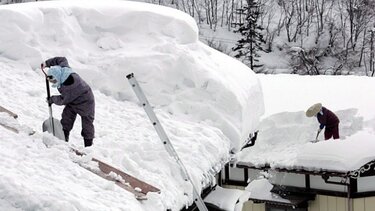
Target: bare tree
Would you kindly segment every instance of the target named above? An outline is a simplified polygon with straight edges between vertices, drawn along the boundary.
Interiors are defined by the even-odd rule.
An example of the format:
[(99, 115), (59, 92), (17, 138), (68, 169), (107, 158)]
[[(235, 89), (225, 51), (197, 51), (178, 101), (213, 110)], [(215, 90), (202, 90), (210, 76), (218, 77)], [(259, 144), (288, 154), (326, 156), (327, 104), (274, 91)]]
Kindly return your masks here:
[(372, 76), (371, 74), (372, 78), (374, 76), (375, 68), (374, 53), (374, 43), (375, 39), (374, 41), (375, 28), (374, 27), (371, 31), (370, 29), (371, 33), (370, 46), (371, 51), (370, 49), (370, 73), (372, 70)]

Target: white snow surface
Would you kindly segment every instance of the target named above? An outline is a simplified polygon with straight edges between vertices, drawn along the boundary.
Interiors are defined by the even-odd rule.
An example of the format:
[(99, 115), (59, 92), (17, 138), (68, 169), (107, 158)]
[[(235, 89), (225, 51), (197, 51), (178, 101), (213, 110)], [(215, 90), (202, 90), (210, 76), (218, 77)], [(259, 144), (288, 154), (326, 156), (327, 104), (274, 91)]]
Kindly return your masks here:
[[(213, 180), (212, 176), (229, 158), (229, 150), (240, 148), (249, 132), (260, 129), (256, 145), (238, 154), (237, 160), (259, 166), (268, 164), (272, 167), (318, 169), (341, 171), (355, 170), (367, 162), (375, 159), (375, 91), (375, 78), (351, 76), (254, 75), (247, 67), (235, 60), (207, 47), (198, 40), (198, 29), (193, 19), (184, 13), (165, 7), (125, 1), (45, 1), (33, 3), (0, 6), (0, 91), (0, 104), (19, 115), (18, 122), (4, 114), (0, 114), (0, 123), (13, 126), (21, 131), (18, 135), (0, 126), (0, 210), (164, 210), (168, 209), (177, 210), (192, 202), (192, 190), (190, 185), (184, 182), (176, 163), (167, 153), (124, 76), (134, 73), (192, 178), (199, 191)], [(39, 68), (41, 62), (53, 56), (66, 56), (74, 70), (82, 76), (93, 88), (96, 101), (96, 136), (93, 147), (82, 149), (83, 141), (80, 135), (80, 117), (76, 121), (69, 144), (85, 151), (89, 156), (80, 158), (70, 153), (68, 145), (41, 131), (42, 124), (48, 117), (44, 77)], [(111, 164), (161, 189), (161, 194), (150, 193), (147, 201), (139, 202), (129, 193), (110, 182), (94, 175), (76, 164), (95, 165), (89, 161), (92, 156)], [(339, 115), (341, 139), (309, 143), (315, 139), (318, 124), (315, 118), (307, 118), (304, 111), (317, 101)], [(53, 106), (54, 117), (59, 118), (63, 107)], [(37, 131), (33, 136), (27, 136), (31, 128)]]
[[(375, 92), (369, 91), (375, 89), (375, 78), (355, 76), (308, 76), (286, 75), (258, 75), (262, 83), (265, 105), (265, 114), (262, 119), (259, 128), (259, 134), (255, 145), (242, 151), (237, 158), (238, 162), (242, 162), (259, 167), (269, 165), (273, 168), (285, 168), (289, 169), (298, 168), (310, 170), (325, 170), (343, 172), (356, 170), (368, 162), (375, 160), (375, 109)], [(318, 143), (309, 143), (315, 139), (319, 125), (316, 117), (307, 118), (304, 113), (310, 106), (319, 102), (332, 111), (340, 118), (339, 128), (340, 132), (340, 139), (324, 141), (324, 135), (322, 130)]]
[(269, 181), (268, 179), (264, 178), (261, 178), (254, 180), (248, 184), (248, 186), (244, 190), (249, 192), (249, 194), (248, 198), (262, 200), (277, 202), (286, 203), (290, 203), (290, 200), (282, 198), (277, 194), (271, 192), (273, 186)]
[[(198, 40), (198, 29), (193, 19), (180, 11), (150, 4), (122, 1), (44, 1), (39, 2), (0, 6), (0, 91), (0, 105), (18, 114), (18, 123), (3, 114), (0, 119), (1, 123), (11, 125), (21, 131), (18, 135), (0, 126), (0, 210), (164, 210), (168, 209), (177, 210), (192, 203), (192, 186), (185, 182), (174, 159), (169, 156), (147, 116), (126, 79), (127, 74), (134, 73), (182, 161), (185, 165), (198, 191), (214, 181), (213, 177), (230, 158), (229, 151), (239, 149), (249, 133), (257, 129), (264, 107), (261, 86), (255, 74), (243, 64), (205, 45)], [(68, 145), (47, 133), (42, 133), (42, 124), (49, 116), (48, 107), (45, 101), (46, 95), (45, 79), (39, 67), (43, 61), (54, 56), (65, 56), (74, 70), (92, 86), (96, 101), (96, 113), (95, 120), (96, 136), (93, 147), (83, 149), (83, 141), (80, 135), (81, 123), (78, 116)], [(137, 201), (132, 194), (80, 167), (77, 163), (89, 165), (91, 156), (100, 159), (160, 189), (161, 193), (149, 193), (147, 201)], [(69, 144), (87, 152), (88, 156), (80, 158), (69, 152)], [(53, 105), (53, 116), (59, 119), (63, 107)], [(30, 130), (28, 126), (37, 132), (31, 136), (26, 135)], [(57, 89), (51, 89), (52, 94), (58, 94)]]
[(239, 200), (243, 196), (248, 198), (249, 194), (249, 192), (243, 190), (223, 188), (219, 186), (218, 186), (205, 198), (205, 202), (212, 204), (219, 208), (223, 210), (230, 211), (238, 211), (242, 210), (243, 205), (243, 201)]

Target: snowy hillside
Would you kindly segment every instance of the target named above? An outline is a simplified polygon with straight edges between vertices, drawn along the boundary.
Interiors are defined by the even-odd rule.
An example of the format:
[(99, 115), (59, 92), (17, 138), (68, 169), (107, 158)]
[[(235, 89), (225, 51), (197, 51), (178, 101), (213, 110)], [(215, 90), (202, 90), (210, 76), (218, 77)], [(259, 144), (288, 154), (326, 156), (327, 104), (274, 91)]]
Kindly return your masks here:
[[(192, 202), (191, 186), (184, 181), (174, 160), (167, 153), (129, 85), (125, 75), (134, 73), (186, 167), (199, 191), (213, 180), (213, 176), (229, 158), (229, 151), (237, 149), (242, 145), (248, 134), (256, 129), (264, 109), (262, 91), (257, 77), (243, 64), (202, 44), (198, 39), (198, 31), (193, 19), (180, 11), (154, 5), (122, 1), (71, 1), (53, 1), (0, 6), (0, 68), (1, 72), (0, 83), (0, 105), (18, 114), (18, 122), (24, 126), (19, 128), (22, 132), (27, 125), (37, 131), (32, 137), (24, 133), (16, 134), (0, 126), (0, 210), (164, 210), (168, 209), (177, 210)], [(140, 203), (129, 193), (79, 167), (75, 162), (88, 162), (88, 158), (79, 159), (70, 153), (66, 144), (41, 131), (42, 124), (48, 117), (44, 76), (39, 68), (41, 62), (53, 56), (66, 56), (72, 68), (93, 87), (96, 103), (96, 114), (95, 118), (96, 136), (93, 147), (84, 150), (89, 154), (115, 166), (161, 189), (161, 194), (149, 194), (147, 201)], [(83, 141), (80, 135), (81, 123), (78, 117), (68, 143), (82, 149)], [(54, 117), (59, 119), (63, 107), (53, 106)], [(10, 119), (2, 113), (0, 121), (5, 124), (12, 124)], [(53, 94), (59, 94), (53, 88)]]

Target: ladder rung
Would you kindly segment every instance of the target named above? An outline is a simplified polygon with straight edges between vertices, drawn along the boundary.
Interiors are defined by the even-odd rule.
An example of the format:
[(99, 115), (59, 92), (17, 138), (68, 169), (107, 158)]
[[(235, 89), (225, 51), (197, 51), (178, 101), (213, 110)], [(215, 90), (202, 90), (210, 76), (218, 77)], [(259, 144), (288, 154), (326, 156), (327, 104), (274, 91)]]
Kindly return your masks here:
[(197, 206), (200, 211), (209, 211), (205, 205), (203, 200), (194, 185), (184, 165), (180, 159), (172, 144), (169, 139), (165, 131), (159, 121), (152, 108), (148, 102), (147, 99), (137, 81), (133, 73), (126, 76), (132, 88), (143, 107), (150, 120), (156, 131), (166, 150), (169, 154), (171, 156), (175, 159), (180, 168), (183, 177), (185, 181), (189, 181), (193, 187), (193, 194), (194, 202)]

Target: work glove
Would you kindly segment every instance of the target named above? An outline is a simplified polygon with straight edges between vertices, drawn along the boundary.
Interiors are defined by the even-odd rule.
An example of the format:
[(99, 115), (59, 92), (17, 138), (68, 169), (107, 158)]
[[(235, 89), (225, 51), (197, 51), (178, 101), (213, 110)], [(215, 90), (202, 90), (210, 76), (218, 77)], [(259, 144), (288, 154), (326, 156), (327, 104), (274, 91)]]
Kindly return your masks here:
[(45, 62), (41, 63), (41, 69), (43, 69), (47, 66), (46, 65)]
[(53, 103), (53, 98), (52, 97), (48, 97), (47, 96), (46, 101), (48, 104), (53, 104), (54, 102)]

